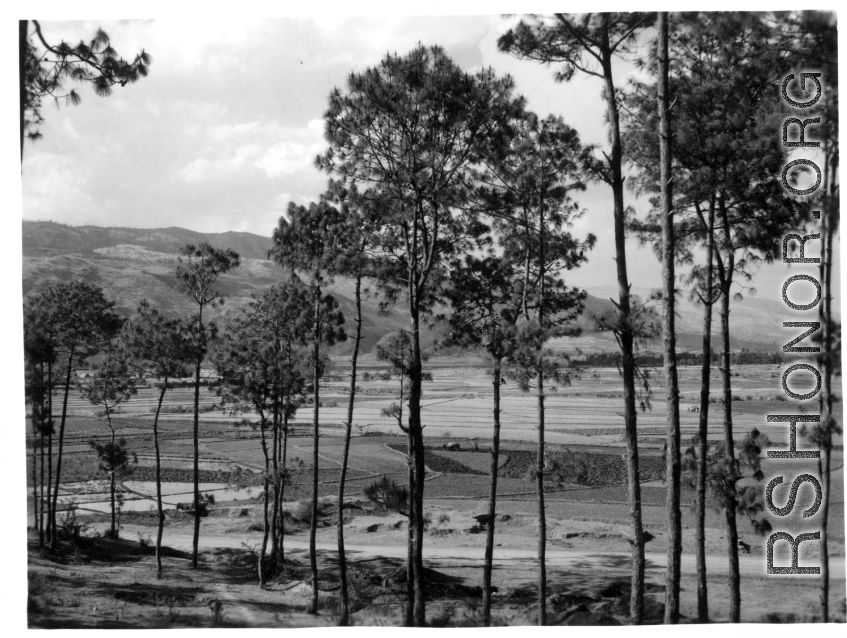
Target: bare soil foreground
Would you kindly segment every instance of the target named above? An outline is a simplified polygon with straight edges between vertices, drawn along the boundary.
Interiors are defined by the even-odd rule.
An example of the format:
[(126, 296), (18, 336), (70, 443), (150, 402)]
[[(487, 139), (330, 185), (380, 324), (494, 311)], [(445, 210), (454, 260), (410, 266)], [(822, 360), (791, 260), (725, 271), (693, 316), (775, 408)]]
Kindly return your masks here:
[[(108, 485), (87, 442), (105, 439), (107, 429), (82, 401), (73, 402), (67, 426), (59, 505), (64, 540), (52, 551), (40, 551), (33, 533), (29, 543), (29, 621), (31, 628), (288, 627), (334, 625), (337, 621), (338, 591), (336, 523), (343, 515), (354, 625), (400, 625), (405, 604), (406, 518), (364, 499), (363, 488), (384, 475), (404, 484), (407, 471), (404, 442), (394, 420), (379, 413), (395, 399), (399, 381), (380, 375), (378, 363), (365, 364), (350, 457), (347, 497), (339, 513), (337, 486), (342, 448), (340, 420), (345, 408), (343, 369), (328, 385), (321, 422), (318, 554), (321, 593), (318, 616), (306, 614), (309, 597), (308, 524), (301, 505), (310, 495), (312, 440), (305, 429), (312, 410), (301, 407), (288, 448), (291, 478), (285, 490), (285, 569), (262, 590), (257, 583), (257, 553), (262, 539), (262, 456), (258, 433), (239, 423), (250, 416), (206, 408), (201, 419), (201, 492), (216, 496), (201, 526), (199, 569), (191, 570), (192, 516), (181, 506), (191, 501), (191, 427), (182, 408), (188, 391), (175, 390), (167, 397), (168, 418), (161, 426), (165, 509), (163, 577), (158, 581), (152, 540), (156, 529), (150, 388), (128, 403), (114, 423), (139, 462), (120, 484), (120, 539), (109, 538)], [(564, 470), (547, 487), (549, 614), (551, 624), (627, 625), (630, 567), (621, 398), (615, 369), (590, 370), (548, 398), (550, 454)], [(479, 626), (481, 589), (488, 489), (491, 382), (477, 362), (432, 359), (433, 381), (426, 386), (426, 511), (429, 520), (424, 551), (428, 602), (426, 619), (431, 626)], [(536, 616), (536, 539), (538, 528), (532, 467), (535, 463), (533, 399), (507, 384), (494, 552), (495, 622), (501, 625), (533, 624)], [(814, 577), (766, 577), (764, 542), (747, 519), (739, 517), (743, 622), (811, 622), (818, 612), (818, 580)], [(645, 528), (653, 537), (647, 546), (647, 620), (657, 624), (663, 617), (666, 522), (662, 456), (664, 409), (658, 400), (652, 411), (639, 414)], [(780, 391), (773, 366), (741, 366), (735, 380), (741, 400), (734, 404), (736, 439), (758, 426), (778, 449), (786, 444), (787, 427), (765, 424), (765, 415), (797, 410), (773, 397)], [(843, 451), (834, 452), (830, 515), (831, 613), (841, 623), (845, 619), (844, 503)], [(728, 591), (723, 513), (715, 508), (706, 517), (710, 613), (716, 623), (727, 620)], [(693, 489), (683, 490), (683, 548), (681, 610), (685, 622), (696, 617)], [(683, 445), (687, 446), (699, 415), (685, 410), (696, 402), (697, 370), (683, 368)], [(799, 468), (765, 462), (762, 489), (775, 473), (795, 473)], [(714, 403), (709, 439), (720, 440), (721, 405)], [(815, 542), (801, 545), (800, 564), (814, 564), (818, 550)], [(795, 509), (801, 512), (810, 496), (802, 488)], [(777, 564), (788, 564), (788, 549), (777, 550)], [(218, 399), (209, 391), (203, 404), (211, 407)]]

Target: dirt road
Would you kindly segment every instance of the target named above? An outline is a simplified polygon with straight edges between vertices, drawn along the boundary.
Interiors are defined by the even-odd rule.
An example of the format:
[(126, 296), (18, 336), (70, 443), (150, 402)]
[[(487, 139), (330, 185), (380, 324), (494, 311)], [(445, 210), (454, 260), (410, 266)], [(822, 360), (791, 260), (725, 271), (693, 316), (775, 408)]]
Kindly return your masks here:
[[(630, 568), (631, 554), (624, 552), (563, 550), (548, 546), (546, 557), (548, 569), (602, 570), (625, 571)], [(466, 567), (483, 563), (484, 547), (441, 547), (432, 544), (424, 547), (424, 559), (431, 568)], [(407, 551), (405, 545), (358, 545), (344, 544), (348, 561), (370, 560), (376, 558), (406, 559)], [(534, 565), (536, 560), (536, 549), (495, 548), (494, 561), (499, 569)], [(219, 534), (203, 537), (203, 547), (208, 548), (238, 548), (245, 544), (258, 544), (261, 540), (261, 533), (235, 535)], [(766, 576), (765, 557), (741, 555), (739, 559), (742, 576)], [(664, 573), (666, 565), (666, 553), (645, 553), (647, 575)], [(165, 534), (164, 544), (186, 552), (192, 549), (193, 537), (189, 534)], [(707, 555), (707, 571), (712, 575), (724, 575), (728, 573), (727, 558), (722, 555)], [(285, 542), (286, 552), (298, 555), (308, 554), (308, 541), (286, 537)], [(845, 578), (845, 560), (843, 556), (832, 556), (830, 560), (830, 578), (841, 579)], [(322, 559), (334, 562), (337, 548), (336, 543), (318, 542), (316, 547)], [(681, 572), (691, 574), (696, 573), (696, 559), (692, 554), (682, 554)], [(136, 532), (135, 525), (124, 525), (124, 535), (131, 538)], [(816, 576), (791, 576), (791, 578), (819, 578)], [(139, 531), (146, 529), (138, 526)]]

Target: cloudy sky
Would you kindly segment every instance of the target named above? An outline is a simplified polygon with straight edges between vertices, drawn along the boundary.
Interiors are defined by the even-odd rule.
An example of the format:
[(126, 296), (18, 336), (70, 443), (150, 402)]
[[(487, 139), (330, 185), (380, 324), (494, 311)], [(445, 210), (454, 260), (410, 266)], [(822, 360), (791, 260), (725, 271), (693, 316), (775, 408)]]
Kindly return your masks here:
[[(378, 63), (387, 51), (405, 53), (418, 43), (442, 45), (457, 64), (468, 70), (486, 66), (514, 77), (517, 89), (539, 115), (559, 114), (580, 133), (583, 143), (607, 144), (600, 80), (577, 78), (567, 84), (555, 84), (551, 69), (497, 52), (496, 39), (517, 20), (499, 16), (343, 17), (334, 13), (319, 17), (265, 19), (190, 15), (146, 21), (42, 21), (43, 32), (50, 42), (88, 38), (102, 25), (120, 54), (127, 58), (143, 48), (153, 56), (150, 76), (103, 99), (81, 86), (82, 104), (72, 108), (44, 103), (43, 140), (26, 145), (23, 164), (23, 219), (109, 226), (156, 227), (179, 226), (205, 232), (237, 230), (269, 235), (289, 201), (304, 203), (316, 199), (325, 187), (327, 176), (313, 167), (314, 157), (324, 149), (322, 116), (331, 89), (344, 86), (348, 74)], [(599, 240), (588, 267), (573, 275), (573, 283), (588, 287), (615, 286), (611, 220), (611, 191), (599, 184), (578, 197), (587, 214), (574, 227), (575, 234), (596, 233)], [(658, 287), (660, 268), (651, 250), (630, 242), (628, 261), (637, 286)], [(761, 296), (778, 298), (784, 272), (767, 268), (756, 283)], [(615, 69), (621, 86), (635, 69), (622, 63)], [(627, 193), (627, 203), (643, 211), (646, 203)]]

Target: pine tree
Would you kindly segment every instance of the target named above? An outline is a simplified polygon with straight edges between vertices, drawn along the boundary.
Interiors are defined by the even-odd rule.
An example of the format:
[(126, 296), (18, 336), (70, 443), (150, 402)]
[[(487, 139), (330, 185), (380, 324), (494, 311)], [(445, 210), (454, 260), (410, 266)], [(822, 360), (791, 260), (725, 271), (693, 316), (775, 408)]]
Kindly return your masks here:
[(538, 406), (538, 452), (536, 478), (539, 518), (539, 625), (546, 622), (546, 519), (544, 499), (545, 445), (544, 379), (548, 367), (544, 345), (547, 340), (560, 335), (573, 309), (581, 306), (585, 294), (567, 289), (557, 277), (561, 271), (578, 267), (585, 259), (585, 251), (594, 245), (593, 235), (581, 242), (564, 230), (582, 213), (570, 194), (585, 189), (581, 171), (588, 151), (581, 146), (577, 133), (560, 118), (552, 116), (542, 119), (529, 112), (514, 119), (510, 135), (492, 154), (495, 158), (480, 175), (479, 204), (487, 209), (503, 246), (504, 255), (521, 271), (519, 308), (523, 316), (523, 322), (516, 335), (517, 347), (525, 365), (529, 357), (536, 356), (535, 368), (523, 367), (523, 371), (535, 380)]
[[(742, 296), (731, 288), (751, 279), (757, 264), (778, 258), (785, 228), (793, 227), (801, 217), (801, 207), (783, 191), (777, 178), (784, 162), (776, 113), (778, 94), (774, 89), (780, 53), (772, 47), (772, 32), (760, 14), (746, 14), (741, 21), (737, 15), (704, 13), (685, 16), (674, 36), (674, 55), (670, 63), (670, 91), (675, 101), (673, 122), (674, 152), (674, 217), (677, 259), (690, 264), (698, 255), (698, 247), (705, 247), (707, 264), (693, 273), (701, 284), (698, 293), (708, 314), (719, 295), (723, 423), (723, 471), (732, 490), (724, 500), (730, 570), (730, 621), (740, 622), (741, 597), (736, 514), (743, 505), (737, 485), (742, 479), (732, 421), (732, 385), (729, 313), (731, 301)], [(627, 153), (639, 171), (634, 182), (640, 192), (658, 193), (657, 105), (654, 90), (636, 81), (626, 103), (631, 115), (627, 124)], [(705, 435), (706, 415), (701, 411), (701, 432), (698, 436), (698, 530), (703, 524), (706, 476), (702, 474), (708, 448)], [(644, 220), (631, 225), (644, 240), (656, 242), (661, 225), (658, 203), (652, 199), (653, 209)], [(705, 553), (698, 540), (698, 612), (702, 621), (708, 617), (705, 576)], [(708, 376), (705, 362), (700, 404), (708, 398)], [(715, 275), (716, 291), (711, 291), (711, 274)], [(730, 101), (739, 108), (726, 110)]]
[(194, 354), (193, 359), (195, 374), (194, 392), (193, 433), (194, 458), (193, 469), (194, 494), (193, 498), (194, 522), (192, 568), (197, 570), (201, 509), (199, 483), (199, 400), (201, 367), (207, 351), (210, 334), (214, 334), (215, 324), (204, 325), (203, 312), (207, 306), (213, 308), (223, 303), (224, 297), (217, 284), (220, 276), (240, 265), (239, 254), (229, 249), (223, 250), (214, 248), (206, 242), (196, 245), (187, 245), (182, 249), (175, 275), (180, 289), (198, 305), (198, 313), (192, 319), (192, 327)]
[(140, 376), (148, 376), (159, 383), (159, 394), (153, 421), (153, 436), (154, 440), (157, 512), (156, 559), (158, 580), (162, 577), (161, 547), (165, 520), (162, 499), (160, 442), (158, 424), (164, 398), (171, 378), (183, 376), (194, 357), (190, 328), (181, 318), (168, 319), (144, 299), (139, 304), (136, 317), (125, 324), (121, 337), (121, 347)]
[[(90, 356), (107, 347), (109, 343), (120, 331), (123, 321), (113, 310), (115, 304), (105, 299), (101, 288), (81, 281), (58, 283), (28, 299), (34, 333), (44, 340), (44, 346), (49, 348), (51, 353), (44, 361), (47, 365), (46, 384), (48, 391), (46, 428), (48, 433), (48, 510), (47, 531), (51, 548), (55, 545), (57, 538), (56, 510), (62, 469), (64, 437), (68, 403), (74, 367)], [(59, 379), (53, 377), (58, 373), (63, 374), (62, 389), (62, 410), (59, 422), (58, 445), (55, 467), (55, 480), (53, 476), (53, 408), (52, 404), (53, 388), (59, 386)]]
[(379, 277), (379, 269), (374, 250), (378, 242), (377, 227), (382, 204), (378, 198), (370, 197), (368, 193), (359, 194), (355, 187), (347, 189), (330, 181), (329, 195), (332, 200), (341, 204), (340, 212), (344, 219), (343, 227), (335, 229), (333, 237), (335, 258), (328, 266), (328, 273), (346, 276), (354, 281), (355, 325), (353, 352), (351, 357), (350, 380), (341, 473), (339, 480), (337, 539), (340, 583), (340, 608), (339, 626), (348, 626), (350, 609), (346, 556), (344, 542), (344, 500), (356, 394), (357, 366), (362, 336), (362, 288), (364, 277)]
[[(316, 539), (318, 513), (320, 380), (323, 375), (326, 364), (321, 352), (322, 346), (331, 346), (347, 338), (343, 328), (344, 318), (334, 297), (330, 295), (321, 296), (322, 274), (326, 269), (326, 264), (335, 259), (339, 252), (335, 243), (340, 233), (345, 232), (344, 218), (339, 211), (323, 199), (319, 204), (312, 204), (308, 207), (289, 204), (288, 218), (282, 217), (273, 234), (273, 246), (271, 254), (277, 263), (294, 271), (300, 271), (309, 274), (313, 305), (312, 324), (313, 330), (311, 338), (312, 392), (314, 406), (313, 417), (313, 472), (310, 526), (310, 562), (312, 581), (312, 591), (308, 613), (318, 614), (318, 577)], [(339, 503), (339, 516), (342, 516), (343, 503)]]
[(492, 362), (493, 410), (493, 426), (490, 471), (490, 481), (482, 591), (483, 595), (482, 616), (485, 627), (491, 624), (493, 558), (496, 511), (497, 481), (500, 462), (500, 387), (505, 381), (502, 374), (503, 361), (509, 357), (518, 345), (518, 323), (522, 316), (522, 288), (519, 269), (508, 256), (500, 257), (489, 255), (482, 259), (467, 255), (463, 262), (454, 264), (447, 294), (452, 310), (449, 316), (450, 331), (446, 341), (446, 345), (482, 346)]
[(102, 445), (93, 440), (90, 444), (100, 459), (100, 469), (108, 474), (110, 481), (110, 499), (111, 521), (109, 535), (113, 538), (118, 538), (119, 530), (116, 524), (116, 486), (117, 474), (125, 472), (131, 459), (124, 440), (116, 441), (116, 433), (112, 417), (113, 412), (118, 405), (126, 401), (137, 392), (136, 379), (132, 376), (126, 360), (117, 350), (107, 353), (105, 360), (95, 367), (90, 375), (79, 383), (80, 395), (95, 406), (102, 407), (110, 434), (109, 443)]
[[(310, 318), (310, 296), (306, 287), (292, 282), (287, 282), (269, 288), (228, 325), (213, 356), (213, 361), (221, 382), (219, 390), (223, 403), (245, 410), (253, 410), (257, 414), (261, 444), (265, 461), (263, 517), (263, 538), (257, 566), (260, 586), (264, 589), (269, 575), (265, 559), (269, 535), (273, 531), (273, 562), (275, 568), (282, 565), (283, 558), (281, 521), (282, 487), (287, 478), (285, 453), (287, 446), (287, 423), (295, 414), (305, 390), (305, 377), (299, 367), (291, 362), (290, 352), (304, 346)], [(266, 432), (270, 424), (273, 437), (271, 454), (269, 454)], [(273, 483), (273, 515), (269, 518), (270, 488)]]
[(627, 472), (632, 533), (632, 559), (633, 565), (630, 613), (634, 624), (640, 623), (643, 611), (644, 573), (645, 568), (636, 421), (636, 363), (634, 354), (636, 313), (631, 300), (625, 246), (625, 223), (623, 153), (621, 141), (619, 96), (614, 81), (612, 62), (614, 58), (634, 58), (638, 35), (654, 24), (654, 14), (634, 12), (571, 15), (557, 14), (551, 17), (534, 16), (511, 29), (498, 40), (498, 48), (517, 57), (560, 66), (555, 75), (556, 81), (568, 81), (578, 72), (602, 79), (607, 107), (606, 121), (609, 126), (611, 153), (591, 163), (593, 175), (611, 187), (614, 201), (613, 217), (619, 299), (616, 305), (617, 314), (616, 329), (622, 353), (622, 369), (624, 388), (624, 413), (627, 448)]
[(393, 256), (393, 281), (408, 300), (413, 350), (410, 368), (409, 421), (413, 446), (415, 481), (412, 487), (413, 513), (414, 595), (414, 624), (425, 625), (425, 601), (423, 577), (423, 497), (425, 472), (421, 410), (422, 363), (420, 341), (421, 322), (432, 305), (435, 279), (439, 278), (445, 259), (464, 247), (469, 222), (457, 209), (463, 198), (463, 184), (486, 139), (501, 134), (511, 113), (522, 105), (511, 98), (513, 83), (509, 78), (498, 80), (490, 69), (473, 74), (462, 73), (439, 47), (418, 47), (405, 56), (388, 55), (375, 67), (350, 75), (347, 91), (334, 90), (330, 95), (325, 134), (331, 148), (316, 163), (346, 186), (352, 183), (365, 183), (382, 192), (392, 204), (381, 220), (381, 244), (385, 253)]

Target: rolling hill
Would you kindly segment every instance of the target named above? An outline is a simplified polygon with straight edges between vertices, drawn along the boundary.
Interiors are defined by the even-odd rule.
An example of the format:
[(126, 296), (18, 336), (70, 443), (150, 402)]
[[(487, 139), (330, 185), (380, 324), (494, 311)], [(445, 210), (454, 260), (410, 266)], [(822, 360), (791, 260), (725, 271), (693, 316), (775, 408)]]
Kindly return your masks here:
[[(131, 317), (140, 301), (145, 298), (163, 311), (185, 315), (195, 311), (189, 299), (177, 289), (174, 271), (179, 250), (188, 243), (208, 242), (214, 246), (232, 248), (242, 256), (242, 265), (236, 270), (223, 276), (219, 284), (227, 297), (226, 304), (212, 313), (225, 319), (237, 313), (265, 288), (287, 277), (287, 273), (267, 258), (270, 238), (243, 232), (207, 234), (175, 227), (159, 229), (111, 228), (24, 221), (23, 226), (23, 275), (22, 288), (24, 297), (55, 282), (79, 279), (101, 286), (121, 314)], [(779, 318), (784, 314), (782, 304), (773, 300), (749, 298), (733, 304), (731, 319), (734, 348), (777, 350), (784, 339)], [(586, 352), (617, 350), (613, 335), (596, 332), (596, 318), (614, 309), (610, 299), (617, 296), (613, 288), (591, 289), (580, 322), (584, 333), (578, 338), (556, 340), (552, 346), (566, 350), (579, 348)], [(377, 296), (369, 295), (363, 301), (363, 352), (370, 353), (381, 338), (408, 324), (402, 305), (387, 314), (380, 313)], [(699, 350), (702, 336), (702, 311), (686, 299), (679, 304), (677, 324), (679, 349)], [(336, 297), (352, 328), (354, 309), (352, 282), (338, 277), (326, 290)], [(441, 329), (424, 330), (425, 345), (430, 346), (439, 336)], [(335, 347), (335, 354), (347, 354), (353, 345), (347, 343)], [(649, 296), (649, 289), (633, 289), (633, 293), (644, 300)], [(659, 349), (657, 341), (647, 347)]]

